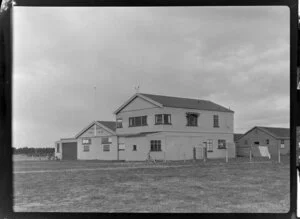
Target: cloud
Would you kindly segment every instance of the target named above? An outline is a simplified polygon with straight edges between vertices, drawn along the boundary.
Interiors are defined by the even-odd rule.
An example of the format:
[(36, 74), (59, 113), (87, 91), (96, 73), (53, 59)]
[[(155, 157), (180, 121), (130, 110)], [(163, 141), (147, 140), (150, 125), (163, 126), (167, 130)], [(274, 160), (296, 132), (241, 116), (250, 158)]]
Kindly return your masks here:
[[(288, 124), (289, 72), (289, 10), (285, 7), (201, 7), (151, 7), (140, 8), (130, 7), (72, 8), (26, 8), (16, 7), (14, 13), (14, 107), (14, 142), (18, 145), (33, 145), (49, 144), (60, 138), (72, 136), (94, 119), (94, 86), (97, 86), (97, 119), (102, 120), (114, 120), (113, 111), (126, 101), (134, 92), (134, 86), (140, 85), (142, 92), (204, 99), (208, 99), (235, 110), (235, 131), (242, 132), (254, 125)], [(34, 136), (29, 133), (42, 133)], [(26, 129), (26, 135), (20, 133)]]

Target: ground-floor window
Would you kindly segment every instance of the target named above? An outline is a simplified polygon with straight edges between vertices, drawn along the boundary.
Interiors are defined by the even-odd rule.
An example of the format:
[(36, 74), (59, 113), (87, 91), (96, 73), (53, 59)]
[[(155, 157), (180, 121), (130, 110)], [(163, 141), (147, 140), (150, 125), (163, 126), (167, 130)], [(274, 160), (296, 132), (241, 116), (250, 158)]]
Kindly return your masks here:
[(133, 151), (137, 151), (137, 146), (135, 145), (133, 145)]
[(161, 151), (161, 140), (151, 140), (150, 143), (151, 147), (151, 151)]
[(219, 140), (218, 141), (218, 149), (226, 149), (226, 140), (221, 140), (223, 139)]
[(125, 151), (125, 144), (120, 143), (119, 146), (119, 151)]
[(90, 150), (89, 145), (84, 145), (84, 149), (83, 147), (84, 150), (82, 151), (87, 152)]
[(110, 145), (103, 145), (103, 151), (106, 152), (110, 151)]
[(281, 140), (281, 148), (285, 148), (284, 141), (285, 140)]
[(213, 139), (212, 141), (211, 139), (207, 141), (207, 151), (209, 152), (213, 152)]

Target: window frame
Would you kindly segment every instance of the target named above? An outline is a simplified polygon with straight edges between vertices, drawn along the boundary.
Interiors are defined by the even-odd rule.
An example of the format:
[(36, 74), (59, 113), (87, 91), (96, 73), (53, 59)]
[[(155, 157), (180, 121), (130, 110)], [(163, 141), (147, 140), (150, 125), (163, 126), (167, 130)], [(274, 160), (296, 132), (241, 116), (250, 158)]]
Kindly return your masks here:
[(208, 139), (207, 142), (207, 152), (213, 152), (213, 139)]
[(161, 140), (150, 140), (150, 152), (160, 152), (162, 151), (161, 144)]
[(90, 145), (89, 144), (85, 144), (84, 146), (83, 144), (83, 152), (89, 152), (90, 150)]
[(215, 128), (219, 128), (220, 127), (219, 124), (219, 115), (213, 115), (213, 127)]
[[(135, 117), (129, 117), (129, 126), (127, 127), (135, 127), (148, 126), (147, 121), (147, 116), (139, 116)], [(137, 125), (137, 121), (140, 121), (140, 125)]]
[[(199, 113), (188, 112), (187, 114), (186, 112), (186, 116), (187, 122), (186, 126), (191, 127), (198, 127), (198, 123)], [(192, 124), (190, 119), (192, 118), (195, 118), (195, 122), (196, 120), (195, 124)]]
[[(169, 125), (173, 124), (171, 122), (171, 114), (155, 114), (155, 125)], [(159, 119), (157, 118), (160, 118), (161, 121), (160, 122), (158, 121)]]
[[(226, 149), (227, 148), (226, 145), (226, 140), (224, 139), (218, 139), (218, 149)], [(222, 146), (220, 145), (223, 144)]]
[[(82, 145), (88, 145), (92, 144), (91, 138), (82, 138)], [(88, 142), (89, 143), (85, 143), (86, 139)]]
[(285, 148), (285, 145), (284, 140), (280, 140), (280, 148), (283, 149)]
[[(104, 136), (102, 137), (101, 138), (101, 143), (102, 145), (107, 144), (112, 144), (112, 139), (109, 135), (109, 137)], [(102, 140), (104, 139), (107, 139), (107, 141)]]
[[(110, 152), (110, 144), (103, 144), (103, 152)], [(108, 150), (104, 148), (108, 147)]]
[(123, 128), (123, 123), (122, 125), (123, 119), (122, 118), (118, 118), (116, 121), (116, 128)]

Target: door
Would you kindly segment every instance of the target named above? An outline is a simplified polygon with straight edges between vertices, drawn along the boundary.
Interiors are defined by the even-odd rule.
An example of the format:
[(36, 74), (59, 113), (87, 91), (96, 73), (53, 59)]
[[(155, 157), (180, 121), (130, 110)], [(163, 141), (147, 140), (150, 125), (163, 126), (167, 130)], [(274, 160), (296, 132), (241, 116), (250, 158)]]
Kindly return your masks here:
[(195, 147), (196, 159), (203, 159), (203, 148), (201, 147)]
[(119, 156), (119, 160), (125, 160), (125, 144), (124, 143), (120, 143), (118, 147), (119, 152), (118, 150)]
[(65, 142), (67, 143), (62, 143), (62, 159), (65, 160), (77, 160), (77, 142)]

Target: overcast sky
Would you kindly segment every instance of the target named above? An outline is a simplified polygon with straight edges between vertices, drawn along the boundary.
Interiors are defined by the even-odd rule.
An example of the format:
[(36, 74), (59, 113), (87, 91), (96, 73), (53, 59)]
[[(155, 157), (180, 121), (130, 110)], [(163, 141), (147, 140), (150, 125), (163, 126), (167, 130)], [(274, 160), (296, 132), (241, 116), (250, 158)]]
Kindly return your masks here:
[(135, 93), (135, 86), (140, 85), (140, 92), (191, 98), (207, 99), (234, 110), (234, 128), (236, 133), (242, 133), (255, 126), (289, 127), (289, 7), (178, 7), (120, 8), (116, 7), (90, 8), (38, 8), (14, 7), (14, 18), (13, 102), (13, 147), (53, 147), (55, 141), (61, 138), (72, 137), (94, 120), (94, 86), (97, 86), (96, 104), (97, 111), (96, 120), (114, 120), (113, 112)]

